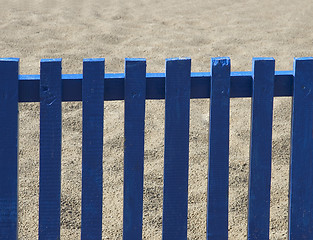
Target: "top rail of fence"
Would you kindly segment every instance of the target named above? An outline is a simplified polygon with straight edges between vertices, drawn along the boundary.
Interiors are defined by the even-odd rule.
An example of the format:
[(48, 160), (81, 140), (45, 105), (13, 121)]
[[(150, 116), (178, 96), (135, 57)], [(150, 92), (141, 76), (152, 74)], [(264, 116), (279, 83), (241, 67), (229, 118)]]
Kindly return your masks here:
[[(39, 102), (40, 100), (39, 92), (40, 80), (40, 75), (19, 75), (19, 102)], [(231, 72), (231, 80), (230, 97), (234, 98), (251, 97), (252, 95), (252, 72)], [(124, 83), (125, 73), (106, 73), (104, 80), (104, 100), (108, 101), (113, 100), (124, 100)], [(62, 74), (62, 87), (63, 91), (62, 96), (62, 101), (82, 101), (82, 74)], [(191, 74), (191, 93), (190, 97), (193, 99), (210, 98), (210, 88), (211, 72), (195, 72)], [(165, 95), (165, 73), (146, 73), (146, 99), (164, 99)], [(293, 71), (276, 71), (275, 75), (274, 96), (279, 97), (288, 96), (292, 96)]]

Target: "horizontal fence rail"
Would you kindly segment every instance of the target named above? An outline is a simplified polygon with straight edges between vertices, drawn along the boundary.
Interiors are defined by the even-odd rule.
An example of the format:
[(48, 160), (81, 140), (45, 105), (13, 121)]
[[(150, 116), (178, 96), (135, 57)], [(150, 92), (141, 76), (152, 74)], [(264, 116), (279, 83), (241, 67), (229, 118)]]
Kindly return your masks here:
[[(39, 94), (40, 76), (38, 75), (19, 75), (19, 102), (39, 102), (40, 98)], [(233, 98), (252, 97), (252, 72), (232, 72), (230, 82), (230, 97)], [(124, 84), (125, 74), (119, 73), (106, 73), (104, 79), (104, 100), (108, 101), (113, 100), (124, 100)], [(63, 92), (62, 97), (62, 101), (82, 101), (82, 74), (62, 74), (62, 86)], [(193, 99), (210, 97), (210, 90), (211, 72), (205, 73), (191, 73), (191, 81), (190, 98)], [(146, 73), (146, 99), (165, 99), (165, 73)], [(275, 71), (274, 86), (274, 96), (279, 97), (292, 96), (293, 71)]]
[(248, 240), (269, 239), (272, 143), (273, 97), (293, 96), (290, 166), (288, 240), (313, 239), (313, 62), (313, 58), (295, 58), (293, 71), (275, 72), (275, 60), (271, 58), (254, 58), (251, 72), (231, 72), (231, 62), (229, 58), (213, 58), (211, 62), (211, 73), (191, 73), (191, 59), (166, 59), (166, 73), (154, 74), (146, 73), (146, 59), (125, 59), (125, 74), (105, 74), (105, 59), (83, 59), (83, 74), (62, 74), (61, 59), (41, 59), (40, 75), (19, 75), (19, 59), (1, 58), (0, 64), (0, 239), (17, 239), (18, 235), (18, 102), (40, 102), (40, 126), (39, 239), (60, 239), (60, 213), (62, 126), (62, 101), (83, 101), (82, 162), (82, 180), (81, 239), (102, 239), (102, 224), (103, 176), (103, 137), (104, 101), (124, 100), (124, 150), (123, 239), (142, 239), (144, 161), (145, 99), (165, 99), (164, 170), (162, 239), (187, 240), (188, 220), (188, 194), (190, 98), (210, 98), (209, 147), (207, 189), (207, 211), (206, 238), (210, 240), (228, 239), (229, 143), (230, 98), (251, 97), (251, 125), (247, 236)]

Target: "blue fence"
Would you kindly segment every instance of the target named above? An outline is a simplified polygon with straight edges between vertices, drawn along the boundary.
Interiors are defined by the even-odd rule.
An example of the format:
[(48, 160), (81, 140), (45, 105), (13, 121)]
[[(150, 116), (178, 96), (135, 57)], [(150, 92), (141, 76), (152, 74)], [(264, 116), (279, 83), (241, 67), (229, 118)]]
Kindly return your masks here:
[(210, 98), (209, 160), (207, 204), (207, 239), (228, 239), (229, 120), (229, 98), (234, 97), (252, 97), (252, 113), (250, 151), (250, 164), (248, 210), (248, 239), (269, 239), (269, 231), (273, 97), (286, 96), (293, 96), (289, 197), (289, 239), (313, 239), (313, 58), (299, 58), (294, 60), (294, 71), (275, 72), (275, 61), (271, 58), (254, 58), (252, 72), (230, 72), (230, 58), (213, 58), (211, 64), (211, 73), (191, 73), (191, 59), (166, 59), (166, 74), (146, 74), (146, 61), (142, 59), (125, 59), (125, 74), (104, 74), (104, 59), (85, 59), (83, 65), (83, 75), (62, 75), (60, 59), (41, 60), (40, 75), (19, 75), (19, 59), (0, 59), (0, 232), (0, 239), (17, 239), (18, 219), (18, 102), (40, 102), (40, 180), (39, 203), (39, 239), (60, 239), (61, 143), (61, 101), (83, 101), (82, 177), (81, 239), (102, 239), (102, 204), (103, 106), (104, 100), (125, 100), (124, 183), (123, 239), (141, 239), (142, 237), (145, 99), (165, 99), (164, 189), (163, 202), (163, 239), (187, 239), (188, 185), (189, 131), (190, 98)]

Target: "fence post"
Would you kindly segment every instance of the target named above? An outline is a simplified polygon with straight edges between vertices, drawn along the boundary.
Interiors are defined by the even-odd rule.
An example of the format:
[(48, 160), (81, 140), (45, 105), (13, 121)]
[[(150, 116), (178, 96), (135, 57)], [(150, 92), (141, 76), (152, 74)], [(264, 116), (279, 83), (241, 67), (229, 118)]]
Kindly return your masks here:
[(102, 208), (103, 186), (103, 167), (102, 163), (103, 159), (103, 122), (104, 100), (104, 58), (98, 59), (84, 59), (83, 66), (82, 98), (83, 100), (83, 125), (82, 148), (82, 201), (81, 224), (81, 239), (86, 239), (91, 240), (98, 239), (102, 239)]
[(125, 108), (124, 131), (124, 188), (123, 221), (123, 240), (142, 239), (143, 187), (144, 161), (144, 143), (145, 111), (146, 85), (146, 63), (145, 59), (125, 59), (125, 80), (124, 84)]
[(230, 86), (230, 58), (213, 58), (211, 62), (211, 85), (210, 108), (209, 153), (208, 185), (207, 206), (207, 239), (213, 240), (228, 239), (228, 194), (229, 160), (229, 108)]
[(40, 70), (40, 165), (39, 210), (39, 239), (56, 239), (60, 238), (60, 208), (61, 186), (61, 153), (62, 129), (61, 110), (62, 92), (61, 59), (41, 59)]
[(299, 58), (294, 60), (294, 79), (292, 119), (291, 142), (290, 176), (289, 195), (289, 240), (306, 239), (313, 239), (313, 90), (313, 58)]
[(163, 207), (163, 240), (187, 240), (187, 221), (188, 199), (188, 178), (189, 156), (189, 124), (190, 102), (190, 89), (191, 59), (166, 59), (166, 66), (165, 95), (165, 135), (164, 158), (164, 184)]
[(0, 139), (0, 239), (17, 239), (18, 213), (18, 85), (19, 63), (19, 59), (11, 59), (0, 59), (0, 134), (1, 132)]
[(274, 87), (275, 61), (273, 58), (254, 58), (253, 61), (252, 77), (253, 79), (252, 98), (251, 131), (250, 150), (250, 164), (249, 187), (248, 210), (248, 239), (254, 240), (263, 239), (269, 239), (270, 204), (271, 167), (272, 135), (273, 98)]

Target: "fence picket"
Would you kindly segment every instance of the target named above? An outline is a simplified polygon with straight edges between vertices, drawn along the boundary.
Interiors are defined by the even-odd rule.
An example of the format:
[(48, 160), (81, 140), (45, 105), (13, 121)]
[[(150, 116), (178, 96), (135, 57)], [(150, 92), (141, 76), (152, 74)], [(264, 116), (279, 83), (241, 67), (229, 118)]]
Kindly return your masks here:
[(272, 136), (273, 102), (275, 65), (275, 60), (272, 58), (255, 58), (253, 61), (253, 84), (252, 103), (251, 126), (250, 157), (249, 193), (248, 204), (248, 239), (254, 240), (261, 239), (269, 239), (270, 205), (271, 166)]
[(289, 240), (304, 239), (313, 239), (313, 135), (313, 106), (313, 58), (299, 58), (294, 60), (294, 88), (292, 116), (291, 148), (289, 198)]
[(208, 184), (207, 211), (207, 239), (227, 239), (228, 235), (228, 187), (229, 165), (229, 109), (230, 87), (230, 58), (213, 58), (211, 62), (211, 74), (212, 72), (211, 83), (210, 110), (209, 151)]
[(82, 151), (82, 201), (81, 224), (81, 239), (86, 239), (90, 240), (97, 239), (102, 239), (102, 208), (103, 186), (103, 167), (102, 163), (103, 155), (103, 130), (104, 90), (104, 59), (84, 59), (83, 66), (83, 79), (82, 88), (83, 110), (83, 128)]
[(18, 85), (19, 63), (19, 59), (11, 59), (0, 59), (0, 81), (1, 85), (0, 90), (0, 167), (0, 239), (17, 239), (18, 215)]
[(187, 239), (187, 220), (188, 198), (188, 174), (189, 152), (189, 129), (190, 95), (190, 83), (191, 59), (167, 59), (166, 62), (165, 100), (165, 135), (164, 158), (164, 185), (163, 208), (163, 240), (173, 240), (177, 239), (182, 240)]
[(143, 202), (143, 183), (144, 161), (144, 143), (145, 111), (146, 83), (146, 61), (143, 59), (126, 59), (125, 64), (125, 81), (124, 85), (125, 93), (125, 110), (124, 133), (125, 138), (124, 141), (124, 193), (123, 216), (123, 239), (142, 239), (142, 224)]
[(61, 177), (61, 133), (62, 129), (61, 114), (61, 100), (62, 94), (61, 85), (61, 59), (41, 59), (40, 84), (40, 174), (39, 197), (39, 239), (60, 239), (60, 199)]
[(187, 240), (188, 202), (189, 133), (190, 98), (210, 98), (209, 157), (207, 195), (207, 240), (228, 239), (229, 143), (229, 110), (231, 97), (252, 97), (248, 215), (247, 239), (252, 240), (269, 239), (270, 210), (271, 156), (273, 105), (274, 96), (293, 96), (290, 167), (288, 236), (289, 240), (306, 239), (313, 239), (313, 68), (313, 58), (299, 58), (294, 60), (294, 71), (275, 72), (275, 60), (271, 58), (253, 58), (253, 72), (230, 72), (230, 58), (212, 58), (211, 73), (191, 73), (191, 59), (166, 59), (166, 74), (146, 74), (146, 59), (125, 59), (125, 74), (109, 74), (104, 77), (104, 59), (84, 59), (83, 74), (62, 74), (61, 59), (42, 59), (40, 66), (40, 75), (19, 75), (19, 58), (0, 58), (0, 239), (18, 239), (18, 102), (40, 101), (40, 149), (39, 224), (38, 235), (39, 239), (60, 239), (61, 165), (62, 123), (62, 101), (83, 101), (82, 176), (81, 239), (102, 239), (103, 159), (103, 109), (105, 100), (125, 100), (124, 146), (123, 240), (142, 239), (144, 159), (145, 99), (165, 99), (164, 177), (162, 239), (167, 240)]

